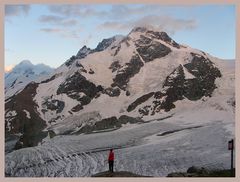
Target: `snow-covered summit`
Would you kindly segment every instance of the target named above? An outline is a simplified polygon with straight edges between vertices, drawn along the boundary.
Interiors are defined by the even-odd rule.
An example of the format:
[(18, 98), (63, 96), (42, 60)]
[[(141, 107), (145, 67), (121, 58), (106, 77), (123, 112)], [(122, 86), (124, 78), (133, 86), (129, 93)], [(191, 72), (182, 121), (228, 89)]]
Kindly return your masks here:
[(153, 26), (149, 25), (144, 25), (146, 26), (135, 26), (130, 32), (130, 34), (134, 32), (142, 32), (142, 33), (147, 31), (151, 31), (160, 32), (162, 31), (157, 28)]

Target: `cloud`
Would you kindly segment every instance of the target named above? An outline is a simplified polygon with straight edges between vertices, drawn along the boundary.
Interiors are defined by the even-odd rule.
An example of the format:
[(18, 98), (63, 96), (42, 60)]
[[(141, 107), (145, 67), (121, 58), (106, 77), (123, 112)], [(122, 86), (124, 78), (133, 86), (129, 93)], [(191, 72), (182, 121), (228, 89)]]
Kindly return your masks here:
[(63, 28), (62, 29), (60, 28), (43, 28), (39, 30), (46, 33), (48, 33), (55, 34), (61, 37), (75, 39), (80, 39), (79, 32), (80, 32), (82, 31), (78, 29), (74, 30), (67, 29)]
[(70, 19), (58, 16), (50, 15), (41, 15), (43, 16), (39, 17), (39, 21), (42, 23), (47, 23), (56, 25), (65, 26), (73, 26), (77, 24), (77, 21), (73, 19)]
[(69, 31), (65, 31), (61, 34), (64, 38), (68, 38), (76, 40), (82, 39), (81, 38), (79, 34), (79, 31), (75, 30), (71, 30)]
[(84, 17), (91, 16), (103, 16), (107, 15), (107, 12), (103, 11), (99, 11), (93, 8), (92, 8), (88, 5), (50, 5), (49, 8), (50, 12), (60, 15), (67, 16), (67, 17), (72, 16), (80, 16)]
[(6, 5), (5, 8), (5, 15), (8, 16), (17, 16), (24, 15), (28, 15), (28, 14), (30, 10), (30, 5)]
[(48, 33), (58, 33), (64, 31), (61, 29), (47, 28), (44, 28), (40, 29), (40, 31)]
[(112, 5), (111, 9), (108, 13), (108, 17), (109, 17), (113, 19), (125, 19), (125, 18), (129, 19), (129, 17), (134, 17), (136, 18), (140, 16), (146, 16), (154, 14), (160, 16), (166, 15), (167, 14), (171, 14), (174, 12), (180, 11), (184, 14), (188, 14), (190, 12), (194, 11), (192, 6), (187, 5), (187, 6), (181, 5), (183, 6), (169, 6), (157, 4), (140, 4), (138, 5), (134, 4), (131, 4), (127, 5)]
[[(80, 40), (84, 44), (88, 44), (92, 41), (92, 37), (83, 37), (86, 39), (81, 39), (78, 28), (80, 27), (78, 22), (82, 17), (82, 23), (86, 24), (88, 22), (87, 18), (98, 18), (95, 25), (96, 29), (89, 32), (91, 35), (95, 31), (99, 29), (100, 31), (109, 30), (118, 32), (120, 31), (129, 32), (133, 28), (137, 26), (153, 26), (161, 31), (165, 31), (170, 34), (173, 34), (177, 31), (188, 29), (192, 29), (196, 27), (196, 21), (192, 19), (179, 19), (164, 15), (163, 14), (167, 8), (165, 6), (161, 6), (152, 4), (148, 5), (121, 5), (103, 6), (105, 8), (96, 8), (102, 6), (86, 5), (68, 5), (51, 5), (47, 6), (50, 14), (40, 16), (38, 20), (42, 23), (47, 25), (51, 28), (42, 28), (41, 31), (47, 33), (55, 34), (62, 37), (67, 38)], [(80, 31), (85, 27), (83, 24)], [(71, 29), (68, 28), (72, 25)]]
[(131, 28), (130, 23), (123, 22), (113, 21), (108, 21), (104, 23), (99, 25), (98, 28), (102, 29), (106, 29), (121, 30), (126, 30), (130, 28), (130, 26)]
[(197, 23), (196, 20), (192, 19), (181, 19), (175, 18), (168, 16), (159, 16), (149, 15), (151, 16), (146, 16), (134, 22), (132, 22), (132, 26), (153, 26), (158, 29), (161, 30), (166, 31), (172, 34), (174, 34), (176, 31), (193, 29), (197, 27)]
[(134, 28), (132, 27), (141, 26), (147, 27), (150, 26), (160, 30), (161, 31), (165, 31), (171, 34), (173, 34), (178, 31), (182, 30), (186, 30), (193, 29), (197, 27), (197, 23), (196, 20), (192, 19), (180, 19), (174, 18), (170, 16), (164, 16), (152, 15), (148, 15), (135, 20), (122, 22), (116, 21), (109, 21), (99, 25), (98, 28), (102, 29), (121, 30), (128, 30)]
[(15, 66), (14, 64), (6, 66), (5, 67), (5, 73), (7, 73), (11, 71)]
[(110, 17), (113, 19), (123, 19), (131, 17), (147, 16), (147, 15), (152, 14), (154, 13), (159, 15), (164, 13), (165, 6), (161, 6), (157, 4), (149, 5), (138, 5), (138, 6), (131, 4), (133, 5), (112, 5), (111, 9), (109, 13), (109, 17)]
[(60, 22), (64, 20), (64, 18), (58, 16), (48, 15), (42, 15), (39, 19), (40, 22), (49, 22), (51, 23), (54, 22), (52, 23), (56, 22)]
[(160, 11), (160, 6), (152, 5), (143, 5), (139, 6), (131, 5), (112, 5), (109, 10), (99, 10), (90, 5), (51, 5), (47, 7), (49, 7), (49, 11), (52, 13), (63, 16), (68, 17), (72, 16), (73, 17), (77, 17), (75, 16), (87, 18), (88, 17), (100, 17), (110, 19), (117, 19), (121, 18), (122, 19), (130, 16), (137, 15), (141, 15), (148, 12), (151, 13), (154, 11)]
[(144, 10), (142, 6), (138, 7), (131, 7), (131, 4), (130, 6), (122, 5), (112, 5), (112, 7), (109, 13), (109, 14), (111, 17), (116, 19), (121, 18), (121, 19), (124, 18), (134, 15), (137, 15), (146, 13), (147, 8), (145, 9)]
[(85, 38), (82, 42), (83, 45), (89, 45), (90, 41), (93, 39), (93, 35), (91, 34), (89, 34), (86, 39)]

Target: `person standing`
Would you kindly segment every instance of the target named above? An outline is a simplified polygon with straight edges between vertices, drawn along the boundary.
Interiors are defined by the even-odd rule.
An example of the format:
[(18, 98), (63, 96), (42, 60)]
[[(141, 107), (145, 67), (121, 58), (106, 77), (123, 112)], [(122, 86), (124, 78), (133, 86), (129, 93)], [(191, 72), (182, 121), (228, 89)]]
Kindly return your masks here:
[(110, 149), (109, 156), (108, 156), (109, 170), (111, 172), (113, 172), (114, 160), (114, 154), (113, 149)]

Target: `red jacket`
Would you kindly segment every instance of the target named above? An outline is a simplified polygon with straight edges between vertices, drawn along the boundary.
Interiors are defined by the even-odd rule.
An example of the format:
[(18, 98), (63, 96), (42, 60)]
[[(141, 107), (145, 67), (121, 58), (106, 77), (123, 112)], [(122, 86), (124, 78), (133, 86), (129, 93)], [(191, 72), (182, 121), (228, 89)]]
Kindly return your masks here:
[(114, 153), (112, 152), (109, 153), (108, 161), (114, 161)]

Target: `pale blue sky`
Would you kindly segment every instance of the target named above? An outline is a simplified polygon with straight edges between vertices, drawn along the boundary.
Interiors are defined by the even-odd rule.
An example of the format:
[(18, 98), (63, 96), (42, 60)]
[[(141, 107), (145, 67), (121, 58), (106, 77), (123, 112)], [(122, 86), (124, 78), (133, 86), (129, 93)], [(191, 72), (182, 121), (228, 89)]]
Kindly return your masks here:
[(17, 64), (23, 60), (27, 59), (35, 64), (42, 63), (55, 67), (59, 66), (78, 51), (84, 45), (94, 49), (103, 38), (108, 38), (114, 35), (119, 34), (125, 35), (129, 33), (134, 26), (140, 26), (151, 25), (157, 27), (161, 30), (165, 31), (176, 41), (181, 44), (186, 44), (194, 48), (200, 49), (220, 58), (227, 59), (235, 59), (236, 29), (236, 14), (234, 5), (168, 6), (162, 6), (159, 4), (143, 4), (133, 5), (129, 4), (115, 5), (108, 4), (88, 5), (79, 4), (77, 5), (51, 5), (5, 5), (5, 67)]

